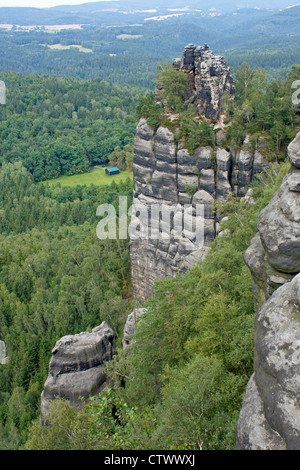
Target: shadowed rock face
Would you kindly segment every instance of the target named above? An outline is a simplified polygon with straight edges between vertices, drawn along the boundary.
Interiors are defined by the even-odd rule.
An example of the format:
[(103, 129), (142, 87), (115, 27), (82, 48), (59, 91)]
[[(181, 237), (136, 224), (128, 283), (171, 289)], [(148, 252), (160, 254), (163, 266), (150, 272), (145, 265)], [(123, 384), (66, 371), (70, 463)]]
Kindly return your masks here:
[(279, 189), (269, 203), (261, 212), (258, 219), (258, 232), (251, 242), (250, 246), (245, 253), (244, 259), (252, 274), (253, 280), (254, 299), (257, 310), (263, 303), (278, 287), (292, 279), (294, 275), (300, 272), (300, 132), (291, 143), (288, 148), (288, 153), (291, 164), (291, 168), (285, 177)]
[[(136, 209), (140, 209), (139, 220), (141, 224), (140, 234), (144, 233), (144, 238), (131, 236), (130, 250), (131, 256), (131, 273), (134, 296), (143, 300), (152, 295), (152, 288), (155, 280), (185, 272), (193, 266), (207, 254), (209, 244), (216, 236), (218, 229), (218, 222), (214, 210), (214, 201), (225, 202), (228, 195), (232, 192), (239, 196), (243, 196), (246, 186), (250, 184), (256, 174), (268, 165), (259, 151), (250, 150), (246, 144), (238, 151), (218, 147), (215, 153), (211, 147), (199, 147), (192, 156), (180, 143), (176, 145), (173, 133), (165, 127), (159, 127), (155, 130), (148, 125), (145, 119), (141, 119), (136, 130), (133, 165), (134, 175), (134, 193), (133, 202)], [(164, 230), (163, 224), (152, 220), (152, 229), (150, 233), (150, 208), (160, 205), (172, 208), (172, 212), (169, 238), (162, 239), (150, 238), (156, 229)], [(187, 205), (191, 205), (190, 212), (186, 214), (184, 237), (176, 237), (175, 225)], [(197, 221), (201, 224), (203, 219), (203, 243), (196, 242), (194, 233)], [(203, 206), (203, 214), (197, 217), (196, 208), (199, 204)], [(139, 222), (133, 211), (132, 216), (132, 225)], [(143, 210), (148, 217), (140, 217)]]
[(56, 344), (52, 352), (48, 377), (45, 383), (41, 398), (41, 416), (45, 417), (48, 412), (50, 402), (56, 397), (68, 400), (72, 407), (77, 408), (82, 406), (82, 402), (80, 398), (88, 399), (91, 394), (96, 395), (105, 388), (106, 377), (104, 370), (104, 363), (112, 359), (115, 353), (114, 334), (111, 328), (104, 322), (99, 326), (92, 330), (92, 333), (84, 332), (76, 335), (62, 337)]
[(272, 200), (260, 214), (258, 221), (258, 231), (245, 254), (245, 261), (252, 273), (254, 298), (257, 314), (255, 328), (255, 350), (254, 373), (247, 387), (237, 427), (237, 448), (248, 450), (300, 450), (300, 273), (300, 221), (300, 132), (287, 149), (292, 166)]
[(237, 427), (237, 449), (248, 450), (300, 450), (300, 322), (300, 273), (293, 280), (278, 288), (259, 310), (256, 321), (255, 356), (255, 372), (248, 383)]

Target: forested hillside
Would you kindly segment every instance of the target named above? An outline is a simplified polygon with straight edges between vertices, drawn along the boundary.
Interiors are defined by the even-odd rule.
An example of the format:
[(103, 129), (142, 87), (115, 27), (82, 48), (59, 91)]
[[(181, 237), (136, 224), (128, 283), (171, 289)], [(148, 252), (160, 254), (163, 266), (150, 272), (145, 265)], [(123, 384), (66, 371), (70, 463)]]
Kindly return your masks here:
[[(10, 29), (0, 28), (0, 80), (6, 84), (6, 106), (0, 106), (0, 344), (5, 344), (7, 360), (0, 360), (0, 450), (164, 449), (171, 450), (228, 450), (234, 448), (236, 424), (246, 385), (253, 371), (254, 311), (251, 274), (242, 258), (256, 232), (258, 215), (275, 193), (289, 167), (286, 156), (287, 146), (299, 129), (299, 117), (292, 105), (292, 83), (300, 80), (299, 7), (274, 10), (236, 8), (234, 0), (222, 11), (222, 1), (217, 1), (217, 11), (198, 12), (199, 1), (191, 2), (194, 11), (169, 18), (170, 8), (180, 7), (180, 0), (168, 1), (159, 13), (167, 16), (165, 20), (150, 19), (154, 11), (122, 11), (132, 3), (115, 1), (117, 11), (94, 15), (93, 7), (61, 8), (23, 12), (24, 25), (35, 25), (28, 30), (20, 28), (20, 12), (9, 8), (3, 11), (2, 22), (12, 22)], [(224, 218), (219, 236), (212, 242), (207, 257), (186, 273), (156, 282), (153, 296), (144, 304), (133, 299), (130, 271), (129, 240), (100, 240), (96, 234), (98, 205), (113, 204), (118, 214), (119, 195), (126, 196), (129, 208), (134, 194), (130, 178), (118, 184), (64, 187), (50, 180), (89, 172), (95, 166), (110, 164), (131, 171), (135, 130), (139, 118), (145, 118), (152, 128), (168, 127), (191, 154), (200, 146), (211, 146), (210, 160), (216, 157), (216, 149), (260, 151), (263, 162), (270, 166), (254, 180), (251, 203), (231, 195), (226, 203), (213, 205), (213, 211)], [(106, 366), (106, 371), (114, 386), (81, 410), (72, 410), (67, 402), (54, 399), (47, 426), (42, 426), (39, 418), (41, 393), (48, 374), (52, 348), (61, 337), (91, 330), (105, 321), (114, 330), (117, 354)], [(218, 130), (195, 113), (195, 106), (184, 106), (188, 82), (170, 63), (188, 43), (207, 44), (232, 67), (236, 93), (234, 103), (225, 92), (220, 105), (226, 128)], [(124, 351), (121, 342), (127, 316), (136, 307), (147, 307), (132, 342)], [(79, 29), (46, 29), (47, 25), (68, 25), (75, 22)], [(167, 114), (159, 104), (153, 88), (159, 87)], [(194, 194), (195, 187), (186, 185), (186, 191)], [(216, 171), (215, 160), (210, 171)]]
[(1, 140), (0, 161), (13, 163), (20, 160), (32, 175), (35, 182), (55, 178), (61, 175), (70, 175), (87, 171), (94, 165), (107, 163), (110, 155), (118, 146), (122, 149), (133, 142), (137, 117), (135, 113), (138, 91), (131, 86), (112, 86), (100, 79), (87, 81), (42, 75), (24, 75), (7, 72), (1, 72), (0, 79), (5, 82), (7, 93), (7, 105), (0, 108), (0, 136)]
[[(283, 77), (293, 64), (300, 64), (299, 45), (299, 6), (280, 10), (274, 5), (269, 9), (250, 8), (228, 9), (226, 1), (214, 14), (205, 4), (200, 13), (194, 4), (194, 11), (171, 11), (163, 4), (162, 21), (158, 11), (144, 11), (135, 4), (135, 10), (130, 9), (126, 14), (127, 2), (114, 2), (118, 11), (100, 11), (106, 7), (102, 1), (101, 7), (94, 12), (86, 7), (77, 7), (81, 14), (85, 12), (88, 16), (83, 17), (73, 15), (61, 20), (53, 18), (54, 11), (43, 12), (43, 18), (36, 18), (37, 11), (19, 12), (5, 9), (2, 13), (2, 22), (14, 25), (32, 25), (29, 30), (19, 29), (15, 26), (10, 30), (0, 29), (0, 41), (1, 47), (0, 70), (7, 70), (23, 73), (42, 73), (86, 79), (100, 78), (115, 83), (124, 83), (153, 89), (157, 63), (170, 60), (179, 55), (184, 46), (189, 43), (200, 44), (207, 43), (215, 52), (224, 56), (228, 64), (235, 67), (245, 61), (255, 67), (264, 67), (274, 77)], [(56, 25), (56, 29), (49, 29), (49, 25)], [(69, 24), (74, 26), (67, 30)]]
[[(49, 449), (99, 449), (132, 450), (141, 449), (232, 450), (235, 445), (235, 428), (241, 405), (245, 387), (253, 369), (253, 358), (254, 312), (251, 275), (243, 260), (243, 254), (255, 233), (258, 213), (265, 206), (279, 186), (289, 164), (273, 164), (269, 173), (263, 175), (255, 185), (253, 195), (256, 204), (242, 203), (234, 199), (218, 208), (229, 219), (222, 224), (223, 233), (212, 243), (211, 250), (203, 262), (184, 275), (157, 282), (154, 295), (146, 304), (147, 309), (139, 323), (134, 342), (123, 351), (119, 346), (116, 358), (107, 364), (107, 372), (114, 381), (114, 390), (108, 389), (101, 398), (94, 397), (90, 404), (81, 411), (72, 411), (66, 402), (59, 400), (53, 402), (49, 419), (51, 427), (42, 427), (38, 420), (31, 427), (25, 449)], [(115, 412), (111, 414), (112, 406)]]
[(0, 224), (1, 228), (0, 247), (0, 324), (1, 340), (5, 342), (9, 363), (0, 367), (0, 449), (17, 448), (26, 437), (28, 425), (38, 412), (42, 388), (47, 376), (51, 351), (55, 343), (60, 337), (93, 328), (105, 320), (112, 326), (118, 338), (131, 307), (131, 296), (129, 272), (129, 255), (126, 241), (99, 240), (96, 235), (96, 211), (98, 204), (111, 203), (118, 207), (118, 194), (127, 195), (130, 202), (133, 184), (129, 181), (118, 186), (113, 183), (109, 188), (83, 187), (69, 188), (51, 187), (33, 183), (30, 175), (19, 162), (12, 164), (3, 163), (0, 173)]
[[(119, 186), (62, 188), (58, 185), (51, 188), (43, 183), (36, 184), (21, 162), (3, 163), (0, 174), (1, 204), (1, 333), (6, 345), (9, 363), (0, 366), (1, 406), (1, 448), (56, 449), (100, 448), (105, 449), (233, 449), (236, 423), (245, 387), (252, 372), (254, 311), (250, 273), (243, 260), (243, 255), (256, 231), (257, 216), (275, 192), (288, 168), (285, 159), (286, 144), (294, 134), (297, 121), (289, 100), (290, 84), (299, 71), (295, 68), (285, 81), (276, 80), (270, 85), (262, 80), (264, 73), (245, 64), (238, 69), (236, 106), (228, 108), (229, 130), (227, 139), (238, 148), (240, 136), (251, 132), (254, 138), (265, 135), (271, 169), (253, 185), (255, 204), (242, 203), (234, 198), (216, 208), (229, 218), (222, 226), (222, 234), (212, 243), (211, 250), (203, 262), (184, 275), (158, 282), (132, 346), (122, 352), (120, 342), (126, 317), (133, 307), (130, 284), (128, 244), (126, 240), (98, 240), (96, 236), (96, 207), (105, 201), (117, 205), (118, 194), (132, 196), (131, 182)], [(116, 333), (118, 354), (107, 367), (109, 376), (115, 380), (115, 390), (107, 393), (82, 411), (71, 411), (66, 403), (55, 402), (50, 419), (53, 425), (42, 429), (38, 420), (40, 393), (47, 375), (51, 350), (60, 336), (90, 330), (103, 321), (107, 321)], [(138, 114), (149, 110), (151, 96), (139, 100)], [(121, 421), (115, 422), (110, 415), (111, 405), (118, 410)]]

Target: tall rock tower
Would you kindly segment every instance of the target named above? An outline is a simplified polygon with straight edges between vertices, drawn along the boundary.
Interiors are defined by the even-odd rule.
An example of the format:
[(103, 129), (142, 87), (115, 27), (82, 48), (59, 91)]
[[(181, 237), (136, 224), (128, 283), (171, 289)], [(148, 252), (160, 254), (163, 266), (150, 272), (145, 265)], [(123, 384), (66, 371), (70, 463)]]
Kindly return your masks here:
[(190, 88), (190, 94), (188, 102), (196, 105), (199, 117), (203, 116), (215, 124), (220, 118), (221, 101), (224, 91), (228, 93), (229, 98), (233, 99), (235, 91), (234, 82), (230, 72), (230, 67), (226, 65), (223, 57), (219, 55), (215, 55), (209, 48), (207, 44), (197, 47), (190, 43), (184, 50), (182, 58), (173, 60), (173, 67), (177, 70), (187, 72)]
[[(173, 131), (162, 125), (155, 128), (149, 126), (143, 117), (138, 124), (135, 137), (133, 166), (134, 174), (134, 190), (132, 224), (140, 229), (131, 238), (130, 246), (131, 258), (131, 273), (134, 297), (145, 301), (152, 293), (153, 284), (155, 280), (182, 273), (189, 269), (206, 255), (210, 243), (215, 237), (218, 230), (218, 222), (214, 209), (215, 200), (224, 202), (231, 191), (241, 196), (246, 186), (250, 184), (255, 173), (262, 170), (266, 164), (260, 154), (249, 146), (246, 141), (241, 149), (233, 151), (218, 138), (217, 130), (222, 133), (221, 99), (226, 91), (228, 99), (234, 99), (234, 83), (229, 68), (222, 57), (214, 54), (206, 45), (197, 47), (190, 44), (184, 48), (182, 59), (174, 59), (173, 68), (187, 74), (189, 87), (188, 94), (185, 106), (192, 104), (197, 109), (198, 119), (206, 119), (215, 131), (216, 138), (212, 146), (199, 147), (191, 155), (182, 141), (178, 141)], [(156, 218), (150, 215), (152, 208), (163, 208), (170, 213), (169, 225), (162, 213)], [(178, 233), (178, 222), (182, 222), (183, 231)], [(197, 237), (196, 227), (201, 227), (201, 236)], [(152, 236), (159, 231), (161, 236)], [(171, 121), (174, 116), (169, 114), (168, 117)], [(200, 206), (203, 212), (197, 211)]]
[(257, 232), (245, 254), (244, 259), (252, 274), (254, 299), (257, 313), (255, 321), (255, 335), (254, 372), (249, 381), (246, 390), (238, 422), (236, 435), (237, 439), (236, 446), (238, 450), (300, 450), (300, 131), (288, 147), (288, 152), (291, 166), (280, 187), (269, 203), (261, 212), (258, 219)]

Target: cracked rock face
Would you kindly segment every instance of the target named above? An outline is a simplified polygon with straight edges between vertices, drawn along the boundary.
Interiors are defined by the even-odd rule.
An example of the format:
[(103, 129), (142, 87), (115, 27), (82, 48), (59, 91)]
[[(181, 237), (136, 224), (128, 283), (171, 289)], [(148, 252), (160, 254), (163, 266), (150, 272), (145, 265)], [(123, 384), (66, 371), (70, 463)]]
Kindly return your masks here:
[[(215, 153), (211, 147), (199, 147), (192, 156), (180, 143), (176, 145), (173, 133), (165, 127), (159, 127), (155, 130), (148, 125), (145, 119), (141, 119), (137, 127), (134, 148), (134, 158), (133, 162), (134, 182), (133, 212), (131, 222), (132, 228), (140, 224), (139, 231), (131, 234), (130, 250), (131, 256), (131, 276), (135, 298), (145, 300), (152, 295), (152, 288), (155, 280), (185, 272), (206, 256), (208, 250), (208, 246), (217, 234), (218, 224), (214, 209), (214, 201), (225, 202), (228, 195), (232, 192), (239, 196), (243, 196), (246, 186), (268, 165), (258, 150), (249, 150), (245, 147), (238, 151), (218, 147)], [(151, 217), (151, 208), (162, 208), (171, 212), (170, 227), (162, 215)], [(202, 232), (203, 238), (196, 240), (195, 233), (198, 226)], [(180, 230), (175, 230), (179, 221), (184, 229), (180, 237)]]
[(294, 279), (277, 289), (259, 311), (256, 320), (255, 357), (255, 372), (248, 383), (237, 427), (237, 449), (242, 450), (300, 450), (300, 273)]
[(243, 258), (252, 272), (254, 300), (257, 313), (255, 328), (255, 350), (254, 373), (248, 383), (237, 427), (237, 448), (248, 450), (300, 450), (300, 244), (300, 167), (298, 158), (300, 147), (300, 132), (288, 148), (291, 168), (271, 201), (260, 214), (258, 221), (258, 230)]
[(6, 364), (8, 362), (8, 358), (6, 356), (6, 347), (4, 342), (0, 340), (0, 365), (2, 364)]
[(226, 65), (223, 57), (212, 52), (206, 44), (203, 46), (197, 46), (190, 44), (184, 48), (182, 59), (174, 59), (173, 65), (177, 70), (184, 71), (188, 74), (190, 89), (190, 93), (189, 102), (195, 104), (197, 108), (199, 116), (203, 116), (213, 122), (217, 122), (220, 118), (221, 98), (226, 91), (229, 98), (233, 99), (235, 91), (234, 82), (230, 72), (230, 67)]
[(294, 275), (300, 272), (300, 163), (297, 159), (300, 153), (300, 132), (288, 147), (288, 151), (291, 167), (288, 173), (285, 177), (279, 189), (269, 203), (261, 212), (258, 219), (258, 232), (251, 242), (250, 246), (245, 253), (244, 259), (252, 274), (253, 281), (254, 299), (257, 310), (263, 303), (278, 287), (292, 279)]
[(91, 394), (96, 395), (104, 389), (106, 380), (106, 376), (104, 372), (104, 363), (112, 359), (115, 353), (114, 334), (112, 330), (105, 321), (101, 325), (93, 329), (91, 333), (85, 332), (71, 336), (65, 336), (58, 341), (52, 351), (48, 377), (45, 383), (41, 398), (41, 416), (45, 417), (48, 412), (50, 402), (56, 397), (68, 400), (72, 408), (77, 408), (82, 406), (82, 402), (80, 398), (88, 399)]
[[(144, 118), (137, 125), (134, 147), (133, 169), (134, 173), (134, 190), (130, 248), (131, 256), (131, 274), (134, 297), (144, 301), (152, 295), (153, 284), (155, 280), (183, 273), (205, 257), (209, 249), (209, 245), (218, 232), (219, 224), (214, 209), (215, 201), (225, 202), (231, 192), (240, 197), (244, 195), (246, 187), (251, 183), (256, 174), (264, 170), (268, 165), (262, 154), (263, 145), (259, 145), (256, 150), (252, 149), (247, 135), (242, 149), (234, 150), (224, 146), (224, 128), (216, 131), (216, 147), (205, 146), (197, 148), (192, 156), (181, 142), (178, 143), (172, 131), (166, 127), (151, 128)], [(229, 68), (225, 63), (223, 57), (214, 55), (207, 45), (197, 47), (191, 44), (184, 48), (182, 59), (175, 59), (173, 65), (176, 69), (187, 73), (190, 86), (189, 97), (185, 104), (192, 103), (197, 107), (199, 117), (207, 119), (218, 128), (222, 120), (220, 114), (222, 96), (226, 91), (230, 100), (234, 98), (234, 85)], [(155, 207), (160, 216), (155, 216), (151, 210)], [(168, 221), (165, 214), (169, 212), (170, 216)], [(162, 206), (166, 212), (163, 216)]]

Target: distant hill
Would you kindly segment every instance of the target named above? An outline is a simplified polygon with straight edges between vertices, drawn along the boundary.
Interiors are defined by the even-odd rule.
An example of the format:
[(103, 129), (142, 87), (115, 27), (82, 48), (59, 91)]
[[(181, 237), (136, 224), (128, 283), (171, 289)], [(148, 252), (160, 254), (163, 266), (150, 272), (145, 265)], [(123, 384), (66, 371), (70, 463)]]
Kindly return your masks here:
[[(154, 3), (148, 0), (143, 1), (142, 6), (140, 0), (126, 0), (122, 1), (109, 1), (84, 3), (80, 5), (63, 5), (51, 8), (0, 7), (0, 24), (33, 25), (71, 24), (75, 23), (82, 24), (114, 25), (112, 24), (126, 25), (136, 21), (143, 22), (152, 17), (162, 17), (172, 15), (179, 15), (182, 19), (197, 14), (197, 16), (222, 14), (235, 11), (240, 8), (249, 8), (258, 10), (256, 1), (241, 1), (231, 0), (224, 2), (221, 0), (216, 0), (212, 3), (207, 4), (205, 0), (190, 0), (188, 8), (183, 0), (161, 0)], [(266, 0), (258, 2), (260, 9), (276, 10), (287, 7), (291, 5), (291, 1), (287, 0), (275, 0), (272, 2)]]
[[(154, 4), (148, 0), (141, 2), (137, 0), (125, 0), (123, 1), (93, 2), (75, 6), (60, 6), (52, 8), (0, 8), (0, 39), (1, 43), (0, 70), (8, 70), (24, 73), (44, 73), (88, 79), (98, 77), (114, 82), (125, 83), (148, 88), (153, 87), (157, 64), (177, 57), (188, 43), (200, 44), (207, 43), (214, 52), (223, 54), (228, 64), (235, 67), (245, 61), (254, 66), (265, 67), (273, 77), (282, 76), (295, 64), (300, 64), (300, 5), (286, 8), (291, 3), (287, 0), (263, 1), (257, 9), (253, 1), (240, 1), (232, 0), (224, 3), (218, 0), (208, 4), (203, 1), (191, 0), (187, 9), (183, 0), (159, 0)], [(83, 54), (83, 50), (93, 51), (89, 54)], [(84, 47), (71, 48), (72, 45)]]

